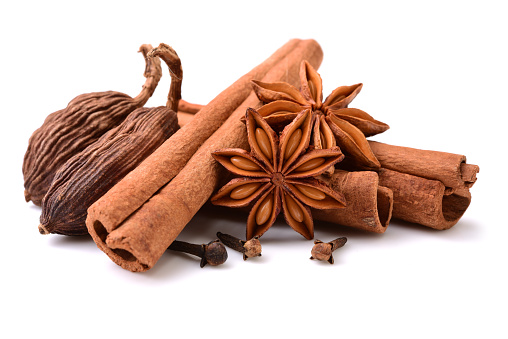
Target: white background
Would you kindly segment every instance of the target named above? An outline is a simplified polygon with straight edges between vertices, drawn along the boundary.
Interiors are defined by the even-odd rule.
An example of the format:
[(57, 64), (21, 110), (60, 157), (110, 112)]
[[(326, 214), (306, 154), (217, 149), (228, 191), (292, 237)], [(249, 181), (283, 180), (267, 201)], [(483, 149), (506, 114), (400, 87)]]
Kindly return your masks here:
[[(78, 2), (29, 1), (1, 2), (1, 113), (1, 239), (0, 338), (50, 337), (55, 338), (147, 338), (208, 336), (258, 338), (274, 337), (411, 338), (506, 338), (507, 286), (506, 156), (504, 135), (507, 111), (507, 23), (502, 1), (357, 1), (225, 2), (217, 1), (110, 2), (102, 1)], [(281, 221), (262, 237), (263, 257), (245, 261), (233, 250), (224, 266), (200, 268), (197, 258), (167, 252), (150, 272), (133, 274), (115, 265), (88, 237), (41, 236), (37, 230), (40, 208), (24, 202), (21, 166), (29, 137), (49, 113), (65, 107), (72, 98), (85, 92), (115, 90), (135, 96), (142, 87), (144, 63), (137, 49), (143, 43), (172, 45), (182, 58), (184, 72), (183, 97), (190, 102), (206, 103), (292, 38), (315, 38), (325, 51), (321, 69), (325, 97), (337, 86), (364, 82), (364, 88), (352, 105), (391, 125), (391, 129), (373, 139), (393, 144), (465, 154), (469, 162), (480, 165), (479, 180), (472, 189), (472, 203), (462, 219), (449, 231), (437, 231), (394, 220), (384, 235), (370, 234), (335, 225), (316, 223), (315, 237), (325, 241), (347, 235), (348, 244), (335, 253), (335, 265), (308, 260), (313, 242), (305, 240)], [(220, 216), (215, 209), (206, 209), (194, 218), (178, 239), (201, 243), (210, 241), (218, 230), (243, 236), (246, 216), (232, 211)], [(164, 77), (147, 106), (164, 105), (170, 80), (165, 68)]]

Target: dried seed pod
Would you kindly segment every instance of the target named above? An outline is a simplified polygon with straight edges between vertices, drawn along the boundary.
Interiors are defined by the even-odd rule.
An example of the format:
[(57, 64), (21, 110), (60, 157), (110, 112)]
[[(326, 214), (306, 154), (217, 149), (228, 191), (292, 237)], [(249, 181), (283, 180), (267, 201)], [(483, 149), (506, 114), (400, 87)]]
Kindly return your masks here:
[(171, 75), (171, 84), (166, 107), (146, 108), (139, 108), (130, 114), (121, 125), (110, 131), (83, 151), (67, 161), (57, 173), (53, 182), (43, 201), (43, 209), (40, 219), (39, 231), (43, 234), (54, 233), (69, 235), (80, 235), (88, 233), (85, 222), (88, 208), (97, 200), (156, 149), (179, 128), (176, 113), (181, 95), (182, 70), (180, 58), (169, 45), (161, 44), (158, 48), (152, 49), (148, 55), (154, 63), (159, 57), (165, 61), (169, 68)]
[(71, 101), (66, 108), (55, 112), (48, 116), (41, 127), (34, 132), (30, 138), (23, 164), (23, 169), (25, 193), (25, 198), (27, 202), (31, 200), (35, 205), (40, 205), (44, 196), (48, 190), (58, 169), (68, 160), (99, 139), (104, 133), (117, 126), (132, 112), (137, 108), (142, 107), (152, 95), (161, 77), (162, 73), (159, 59), (147, 57), (147, 53), (152, 49), (152, 45), (142, 45), (139, 50), (145, 58), (146, 64), (144, 75), (147, 79), (140, 94), (133, 98), (126, 94), (112, 91), (90, 93), (79, 95)]
[(212, 153), (213, 157), (227, 169), (238, 177), (232, 180), (220, 189), (211, 199), (213, 204), (231, 207), (244, 207), (253, 204), (247, 220), (247, 230), (246, 239), (249, 240), (256, 236), (260, 237), (272, 226), (278, 214), (282, 211), (288, 224), (296, 231), (308, 239), (313, 238), (313, 223), (310, 207), (321, 209), (332, 209), (345, 207), (345, 199), (341, 194), (332, 190), (326, 183), (314, 178), (321, 174), (344, 157), (337, 147), (329, 149), (309, 149), (311, 130), (313, 119), (310, 110), (304, 110), (288, 125), (284, 129), (279, 137), (258, 112), (248, 108), (245, 119), (250, 151), (234, 148), (218, 150)]
[(104, 194), (158, 147), (178, 129), (176, 113), (164, 107), (155, 108), (139, 108), (130, 114), (121, 125), (109, 131), (98, 140), (84, 150), (67, 161), (57, 172), (50, 188), (42, 202), (42, 213), (40, 219), (39, 231), (43, 234), (54, 233), (68, 235), (83, 235), (88, 233), (85, 223), (88, 207)]

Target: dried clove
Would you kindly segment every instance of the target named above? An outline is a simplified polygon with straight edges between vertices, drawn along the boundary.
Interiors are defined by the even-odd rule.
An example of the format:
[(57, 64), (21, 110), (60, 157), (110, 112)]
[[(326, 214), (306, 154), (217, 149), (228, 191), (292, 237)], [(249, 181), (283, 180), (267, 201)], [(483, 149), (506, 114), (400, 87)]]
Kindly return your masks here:
[(245, 241), (228, 234), (220, 233), (222, 232), (217, 232), (217, 236), (223, 244), (230, 248), (243, 254), (243, 260), (247, 260), (247, 258), (261, 256), (261, 246), (258, 235), (254, 237), (249, 240)]
[(334, 261), (332, 253), (337, 249), (344, 246), (347, 240), (347, 237), (340, 237), (327, 243), (323, 243), (323, 242), (319, 240), (315, 240), (314, 245), (311, 251), (311, 255), (310, 259), (314, 259), (323, 261), (327, 261), (333, 265)]
[(211, 266), (217, 266), (222, 264), (226, 261), (228, 256), (227, 251), (224, 245), (217, 239), (206, 244), (201, 244), (201, 245), (175, 240), (168, 248), (168, 249), (180, 252), (182, 252), (197, 256), (201, 258), (200, 267), (203, 268), (207, 263)]

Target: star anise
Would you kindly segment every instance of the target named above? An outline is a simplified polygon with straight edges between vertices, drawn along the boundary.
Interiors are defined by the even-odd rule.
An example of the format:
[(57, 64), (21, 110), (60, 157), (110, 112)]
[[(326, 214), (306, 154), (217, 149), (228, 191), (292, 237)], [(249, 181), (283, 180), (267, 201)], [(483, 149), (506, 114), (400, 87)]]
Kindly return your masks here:
[(315, 118), (312, 135), (312, 143), (316, 149), (326, 149), (338, 145), (348, 158), (358, 165), (364, 167), (376, 168), (381, 166), (371, 149), (365, 137), (380, 133), (388, 129), (388, 125), (374, 119), (364, 111), (354, 108), (348, 108), (348, 106), (361, 90), (362, 84), (337, 87), (323, 103), (322, 86), (322, 80), (319, 74), (307, 61), (303, 61), (300, 70), (301, 86), (300, 90), (284, 82), (266, 83), (259, 81), (253, 81), (253, 88), (260, 101), (266, 104), (257, 111), (266, 119), (270, 126), (274, 127), (283, 126), (293, 120), (302, 109), (310, 109)]
[(330, 189), (328, 185), (314, 177), (322, 173), (329, 167), (342, 160), (344, 156), (338, 147), (331, 147), (330, 149), (308, 150), (314, 115), (307, 109), (298, 113), (292, 122), (285, 127), (280, 136), (272, 129), (256, 110), (248, 109), (246, 113), (246, 123), (250, 152), (242, 149), (224, 149), (212, 153), (213, 157), (232, 173), (238, 176), (221, 188), (211, 200), (213, 204), (231, 207), (245, 207), (253, 203), (247, 222), (247, 239), (263, 235), (274, 223), (278, 214), (282, 210), (286, 221), (293, 229), (308, 239), (312, 239), (314, 227), (310, 207), (321, 209), (340, 208), (345, 206), (345, 200), (341, 194)]

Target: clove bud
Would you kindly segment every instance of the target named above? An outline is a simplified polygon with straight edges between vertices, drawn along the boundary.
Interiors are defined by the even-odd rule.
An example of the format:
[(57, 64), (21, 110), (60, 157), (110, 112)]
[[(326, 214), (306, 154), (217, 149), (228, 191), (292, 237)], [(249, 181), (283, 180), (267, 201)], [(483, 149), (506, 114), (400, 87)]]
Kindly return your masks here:
[(228, 259), (227, 251), (223, 244), (217, 239), (206, 244), (202, 244), (200, 245), (176, 240), (167, 248), (174, 251), (176, 251), (190, 254), (201, 258), (200, 267), (203, 268), (207, 263), (211, 266), (217, 266), (222, 264)]
[(247, 261), (247, 258), (261, 256), (261, 245), (259, 239), (257, 236), (247, 241), (244, 241), (231, 235), (222, 233), (217, 231), (217, 237), (228, 247), (243, 254), (243, 259)]
[(327, 261), (331, 264), (335, 263), (333, 257), (333, 252), (337, 249), (344, 246), (347, 240), (347, 237), (341, 237), (324, 244), (321, 240), (315, 240), (314, 245), (311, 251), (311, 255), (310, 259), (314, 259), (322, 261)]

